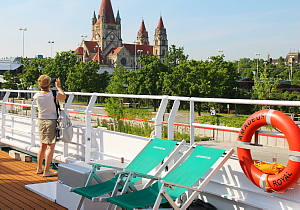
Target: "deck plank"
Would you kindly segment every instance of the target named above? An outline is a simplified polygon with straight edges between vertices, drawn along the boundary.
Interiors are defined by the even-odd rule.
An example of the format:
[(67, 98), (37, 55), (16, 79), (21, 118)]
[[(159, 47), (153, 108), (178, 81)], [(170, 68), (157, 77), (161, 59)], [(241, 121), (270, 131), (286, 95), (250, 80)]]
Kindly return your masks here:
[(22, 209), (36, 209), (55, 210), (55, 209), (62, 210), (67, 209), (49, 200), (26, 189), (24, 185), (57, 181), (57, 177), (43, 177), (42, 174), (35, 174), (37, 164), (32, 162), (25, 162), (13, 159), (5, 152), (0, 150), (0, 209), (11, 209), (15, 210)]

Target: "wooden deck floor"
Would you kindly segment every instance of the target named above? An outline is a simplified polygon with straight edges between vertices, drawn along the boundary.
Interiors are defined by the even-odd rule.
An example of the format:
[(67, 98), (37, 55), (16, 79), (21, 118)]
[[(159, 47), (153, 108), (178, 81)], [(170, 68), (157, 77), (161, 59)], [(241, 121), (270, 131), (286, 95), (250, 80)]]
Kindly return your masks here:
[(37, 164), (32, 162), (25, 162), (13, 159), (5, 152), (0, 150), (0, 210), (6, 210), (10, 209), (14, 210), (18, 210), (22, 209), (27, 210), (33, 209), (36, 210), (47, 209), (52, 210), (57, 209), (62, 210), (67, 209), (63, 207), (26, 189), (25, 185), (29, 184), (33, 184), (47, 182), (57, 181), (57, 177), (44, 177), (40, 174), (35, 174)]

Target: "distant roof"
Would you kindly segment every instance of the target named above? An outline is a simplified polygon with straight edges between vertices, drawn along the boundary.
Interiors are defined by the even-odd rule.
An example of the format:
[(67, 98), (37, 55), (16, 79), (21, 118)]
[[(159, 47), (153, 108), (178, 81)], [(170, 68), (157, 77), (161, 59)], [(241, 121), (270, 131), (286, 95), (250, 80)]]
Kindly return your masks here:
[(143, 45), (127, 44), (123, 44), (123, 45), (130, 53), (130, 54), (134, 55), (138, 50), (142, 50), (141, 55), (146, 55), (149, 51), (149, 55), (153, 55), (153, 46), (149, 45)]
[(92, 61), (99, 62), (97, 63), (103, 64), (107, 64), (104, 58), (101, 54), (102, 53), (98, 53), (98, 51), (92, 59)]
[(83, 47), (78, 47), (73, 53), (73, 54), (78, 55), (82, 55), (83, 53)]
[(21, 57), (11, 57), (9, 58), (8, 57), (0, 59), (0, 63), (5, 62), (12, 63), (16, 63), (20, 61)]
[[(95, 53), (99, 50), (95, 47), (98, 45), (96, 41), (84, 41), (84, 43), (90, 53)], [(100, 50), (101, 52), (101, 49)]]
[(0, 62), (0, 71), (15, 70), (22, 66), (22, 64), (10, 63), (4, 62)]
[(123, 45), (122, 47), (112, 48), (109, 53), (108, 55), (114, 55), (119, 53), (121, 49), (125, 48), (124, 47)]

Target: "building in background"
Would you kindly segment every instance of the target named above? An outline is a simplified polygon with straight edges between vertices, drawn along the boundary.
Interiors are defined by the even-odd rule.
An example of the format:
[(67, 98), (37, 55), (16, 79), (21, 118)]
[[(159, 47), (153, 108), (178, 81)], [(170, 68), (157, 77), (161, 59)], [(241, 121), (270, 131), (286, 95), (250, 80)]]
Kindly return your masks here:
[(98, 15), (94, 12), (92, 20), (92, 37), (90, 41), (83, 40), (78, 48), (73, 52), (77, 57), (79, 61), (86, 62), (93, 60), (101, 64), (101, 66), (108, 67), (115, 67), (120, 64), (126, 68), (135, 70), (141, 67), (139, 60), (139, 56), (144, 55), (153, 55), (158, 57), (164, 63), (164, 57), (168, 49), (168, 42), (166, 30), (164, 26), (162, 17), (159, 18), (158, 24), (155, 30), (153, 45), (150, 45), (149, 39), (144, 20), (142, 20), (135, 43), (131, 44), (126, 44), (122, 43), (121, 22), (120, 12), (118, 10), (116, 18), (115, 17), (110, 0), (102, 0)]

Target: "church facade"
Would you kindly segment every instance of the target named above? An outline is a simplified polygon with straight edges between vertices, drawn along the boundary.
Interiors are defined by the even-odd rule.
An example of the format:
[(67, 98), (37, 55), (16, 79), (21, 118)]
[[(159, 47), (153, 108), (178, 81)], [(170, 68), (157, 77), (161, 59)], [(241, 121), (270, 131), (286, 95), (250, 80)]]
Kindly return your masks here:
[(83, 40), (78, 48), (73, 52), (77, 57), (78, 61), (87, 62), (92, 60), (97, 62), (104, 66), (115, 67), (118, 65), (122, 65), (126, 68), (135, 70), (140, 67), (139, 56), (144, 55), (150, 55), (158, 57), (164, 63), (164, 56), (168, 50), (168, 43), (166, 29), (164, 26), (162, 17), (160, 17), (154, 36), (153, 45), (149, 44), (148, 32), (146, 29), (144, 20), (142, 20), (135, 43), (131, 44), (124, 44), (122, 41), (121, 19), (119, 10), (115, 18), (111, 2), (110, 0), (102, 0), (98, 15), (94, 12), (92, 20), (92, 37), (90, 41)]

